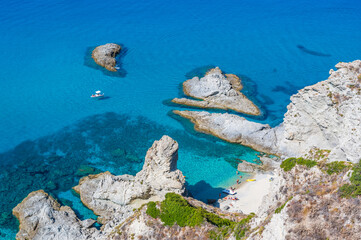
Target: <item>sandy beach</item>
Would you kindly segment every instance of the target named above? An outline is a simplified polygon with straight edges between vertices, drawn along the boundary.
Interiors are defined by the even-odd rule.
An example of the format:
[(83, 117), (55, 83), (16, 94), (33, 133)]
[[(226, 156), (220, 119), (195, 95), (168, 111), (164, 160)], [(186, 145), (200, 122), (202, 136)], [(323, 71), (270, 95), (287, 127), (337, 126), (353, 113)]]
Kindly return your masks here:
[[(227, 206), (229, 207), (228, 211), (233, 212), (237, 212), (241, 211), (246, 214), (248, 214), (252, 212), (256, 212), (259, 206), (261, 205), (263, 197), (268, 194), (272, 181), (269, 181), (271, 177), (275, 178), (275, 176), (269, 173), (264, 174), (255, 174), (251, 176), (247, 179), (256, 179), (256, 181), (248, 182), (245, 179), (241, 184), (232, 186), (232, 187), (236, 188), (236, 195), (230, 195), (226, 196), (219, 200), (220, 208), (223, 209)], [(232, 200), (229, 198), (238, 198), (238, 200)]]

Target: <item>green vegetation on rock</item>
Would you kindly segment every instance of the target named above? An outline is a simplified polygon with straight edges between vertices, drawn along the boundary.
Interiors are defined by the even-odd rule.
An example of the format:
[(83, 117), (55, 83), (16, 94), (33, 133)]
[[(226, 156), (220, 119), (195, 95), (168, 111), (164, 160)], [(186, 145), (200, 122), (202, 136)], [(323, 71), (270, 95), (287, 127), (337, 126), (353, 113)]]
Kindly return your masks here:
[(177, 194), (173, 193), (167, 193), (165, 200), (160, 203), (160, 210), (156, 207), (156, 203), (152, 202), (148, 202), (148, 207), (146, 213), (152, 217), (157, 219), (158, 215), (162, 221), (166, 225), (171, 226), (176, 224), (182, 227), (187, 226), (198, 226), (202, 224), (205, 220), (214, 225), (219, 227), (224, 226), (229, 226), (233, 224), (233, 222), (227, 219), (222, 218), (215, 214), (209, 212), (201, 208), (197, 208), (193, 207), (181, 196)]
[(346, 165), (344, 161), (334, 161), (336, 162), (327, 163), (326, 166), (327, 171), (326, 169), (327, 174), (331, 175), (335, 173), (338, 174), (345, 170), (346, 168), (350, 168), (350, 165)]
[(356, 197), (361, 195), (361, 163), (359, 162), (358, 164), (354, 165), (354, 167), (352, 169), (353, 171), (351, 176), (350, 179), (351, 184), (344, 184), (341, 188), (340, 186), (339, 192), (341, 195), (341, 197), (345, 197), (347, 198), (352, 197)]
[(161, 220), (165, 225), (172, 226), (175, 224), (179, 225), (181, 227), (190, 226), (188, 227), (200, 226), (202, 223), (207, 222), (212, 224), (218, 227), (217, 229), (209, 233), (211, 239), (224, 239), (224, 237), (228, 236), (233, 232), (237, 239), (241, 239), (249, 229), (248, 223), (255, 213), (249, 215), (238, 223), (225, 218), (222, 218), (216, 214), (209, 212), (202, 208), (197, 208), (192, 206), (181, 196), (177, 194), (173, 193), (166, 193), (165, 200), (160, 203), (160, 209), (157, 208), (157, 204), (154, 202), (148, 202), (147, 207), (146, 213), (150, 216), (154, 218), (160, 217)]
[(296, 164), (301, 165), (308, 166), (306, 167), (311, 168), (317, 165), (317, 161), (305, 159), (301, 157), (299, 158), (289, 158), (283, 161), (280, 166), (284, 171), (290, 171)]
[(156, 207), (156, 203), (154, 202), (150, 202), (147, 204), (147, 208), (146, 213), (150, 216), (154, 218), (155, 218), (159, 217), (160, 213), (160, 210)]
[(287, 203), (291, 200), (292, 200), (293, 197), (291, 195), (291, 197), (287, 199), (287, 201), (275, 210), (276, 215), (277, 214), (280, 213)]

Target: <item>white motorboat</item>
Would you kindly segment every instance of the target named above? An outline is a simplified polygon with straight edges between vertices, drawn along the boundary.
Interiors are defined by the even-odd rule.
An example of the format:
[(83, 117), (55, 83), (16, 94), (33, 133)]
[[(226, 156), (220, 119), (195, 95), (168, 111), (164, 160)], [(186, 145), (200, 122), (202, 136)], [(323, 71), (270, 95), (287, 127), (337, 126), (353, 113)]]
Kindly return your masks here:
[(236, 193), (236, 192), (230, 189), (224, 189), (222, 192), (226, 194), (233, 195), (237, 194)]
[(92, 98), (100, 98), (104, 97), (104, 93), (103, 93), (99, 90), (94, 93), (96, 94), (92, 94), (91, 97)]

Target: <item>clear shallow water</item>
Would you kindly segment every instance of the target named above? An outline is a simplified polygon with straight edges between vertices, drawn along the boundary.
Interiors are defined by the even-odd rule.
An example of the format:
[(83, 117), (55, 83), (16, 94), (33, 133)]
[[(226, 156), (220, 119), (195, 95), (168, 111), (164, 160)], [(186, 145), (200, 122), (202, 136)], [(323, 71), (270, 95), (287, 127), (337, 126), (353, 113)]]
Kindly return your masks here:
[[(115, 174), (134, 173), (141, 168), (143, 157), (153, 141), (166, 133), (180, 142), (179, 167), (185, 174), (190, 185), (196, 186), (194, 192), (205, 189), (222, 187), (234, 181), (234, 158), (254, 159), (255, 152), (251, 150), (194, 134), (185, 129), (182, 124), (167, 114), (173, 107), (162, 102), (180, 95), (179, 85), (191, 75), (197, 75), (204, 71), (204, 66), (219, 66), (223, 71), (242, 75), (246, 83), (245, 90), (247, 95), (261, 105), (265, 111), (264, 118), (257, 120), (275, 125), (281, 121), (290, 97), (297, 89), (327, 78), (329, 69), (340, 61), (350, 61), (360, 58), (361, 48), (361, 3), (357, 1), (278, 1), (264, 0), (242, 1), (150, 1), (48, 1), (38, 0), (34, 1), (0, 1), (0, 87), (2, 91), (0, 127), (0, 160), (9, 164), (0, 175), (6, 181), (16, 183), (12, 195), (4, 193), (9, 190), (6, 184), (1, 185), (1, 199), (4, 204), (2, 219), (3, 227), (10, 221), (6, 213), (27, 194), (20, 189), (30, 191), (45, 187), (56, 194), (70, 189), (78, 180), (72, 176), (82, 164), (90, 165), (102, 171), (110, 170)], [(108, 42), (121, 43), (127, 50), (121, 61), (122, 75), (117, 77), (107, 75), (94, 66), (87, 55), (89, 48)], [(91, 101), (90, 94), (97, 89), (104, 91), (109, 98), (103, 101)], [(40, 166), (50, 165), (48, 171), (35, 173), (38, 169), (28, 170), (30, 164), (35, 162)], [(115, 157), (109, 153), (119, 148), (131, 153)], [(123, 118), (135, 118), (140, 116), (144, 118), (141, 123), (134, 120), (134, 127)], [(14, 173), (20, 169), (29, 178), (25, 180)], [(59, 162), (68, 167), (54, 173)], [(85, 135), (88, 130), (97, 134)], [(6, 239), (4, 229), (1, 236)]]

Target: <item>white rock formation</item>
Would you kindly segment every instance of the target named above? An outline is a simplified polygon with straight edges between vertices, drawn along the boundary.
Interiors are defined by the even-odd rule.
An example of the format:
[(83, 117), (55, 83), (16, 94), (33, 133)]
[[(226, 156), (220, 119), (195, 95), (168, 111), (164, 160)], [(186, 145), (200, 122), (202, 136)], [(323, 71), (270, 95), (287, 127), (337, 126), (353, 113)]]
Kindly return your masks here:
[(148, 151), (145, 160), (143, 168), (135, 177), (129, 175), (115, 176), (107, 172), (95, 175), (91, 175), (83, 178), (79, 181), (79, 185), (73, 188), (80, 194), (81, 201), (96, 214), (100, 216), (99, 221), (104, 223), (110, 221), (121, 221), (132, 215), (134, 206), (131, 203), (140, 201), (145, 204), (148, 201), (142, 201), (156, 197), (162, 199), (167, 192), (173, 192), (183, 194), (185, 190), (185, 179), (181, 171), (177, 169), (178, 151), (178, 143), (168, 136), (163, 136), (159, 141), (155, 141), (152, 146)]
[(337, 71), (330, 70), (330, 77), (326, 80), (311, 86), (306, 87), (291, 97), (291, 102), (285, 115), (283, 123), (273, 129), (266, 125), (249, 121), (236, 115), (188, 111), (173, 111), (178, 115), (190, 119), (195, 125), (196, 130), (214, 135), (230, 142), (239, 143), (265, 152), (292, 157), (298, 157), (309, 153), (313, 148), (331, 150), (329, 157), (330, 161), (341, 160), (348, 160), (357, 163), (361, 157), (361, 60), (348, 63), (340, 63), (336, 65)]
[(235, 111), (252, 115), (260, 115), (260, 111), (258, 107), (243, 94), (240, 91), (243, 87), (239, 78), (233, 74), (223, 74), (221, 70), (217, 67), (207, 72), (205, 76), (201, 78), (195, 77), (184, 82), (183, 85), (183, 90), (185, 94), (191, 97), (202, 100), (202, 101), (183, 98), (176, 98), (171, 101), (178, 104), (179, 104), (203, 108), (217, 108), (226, 110), (230, 109)]
[(175, 110), (172, 112), (190, 120), (195, 124), (195, 129), (201, 132), (211, 134), (229, 142), (242, 144), (267, 153), (274, 153), (277, 149), (277, 143), (275, 140), (279, 132), (272, 128), (267, 124), (262, 124), (249, 121), (244, 118), (237, 115), (225, 113), (224, 114), (218, 113), (209, 113), (204, 111), (200, 112), (194, 111), (181, 111)]
[(50, 239), (54, 240), (93, 239), (99, 239), (99, 231), (95, 228), (91, 227), (96, 220), (88, 219), (83, 221), (79, 220), (72, 209), (67, 206), (60, 206), (60, 204), (45, 192), (41, 190), (30, 193), (21, 203), (20, 203), (13, 209), (13, 213), (20, 222), (19, 231), (16, 236), (16, 239), (21, 240), (31, 239), (36, 240), (43, 240)]

